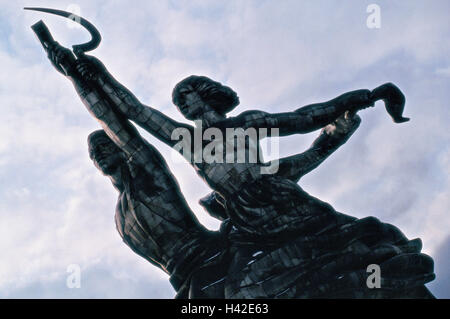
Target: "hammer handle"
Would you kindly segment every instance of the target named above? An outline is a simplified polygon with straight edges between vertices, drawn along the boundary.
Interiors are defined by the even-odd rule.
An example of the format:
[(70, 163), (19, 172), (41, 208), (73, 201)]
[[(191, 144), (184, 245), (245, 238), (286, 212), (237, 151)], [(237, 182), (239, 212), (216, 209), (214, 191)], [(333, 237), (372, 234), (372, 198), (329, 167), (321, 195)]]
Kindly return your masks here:
[(41, 43), (43, 47), (47, 50), (50, 44), (52, 44), (56, 42), (53, 38), (49, 30), (45, 24), (42, 20), (38, 21), (38, 22), (31, 26), (32, 29)]
[[(31, 26), (32, 29), (41, 43), (44, 49), (48, 52), (50, 45), (57, 43), (53, 38), (48, 28), (42, 20), (38, 21), (38, 22)], [(67, 76), (72, 68), (74, 64), (76, 59), (74, 55), (72, 54), (59, 65), (56, 66), (60, 72)]]

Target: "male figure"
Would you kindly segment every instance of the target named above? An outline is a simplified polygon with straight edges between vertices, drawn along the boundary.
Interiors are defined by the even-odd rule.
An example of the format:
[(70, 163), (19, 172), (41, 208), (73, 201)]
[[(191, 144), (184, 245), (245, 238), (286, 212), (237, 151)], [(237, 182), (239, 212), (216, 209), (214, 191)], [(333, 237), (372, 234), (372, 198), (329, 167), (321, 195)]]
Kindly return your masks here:
[[(127, 148), (120, 149), (112, 141), (103, 130), (92, 132), (88, 139), (90, 156), (96, 167), (109, 177), (119, 194), (115, 217), (117, 229), (126, 244), (135, 252), (170, 275), (170, 280), (176, 291), (180, 292), (182, 285), (189, 287), (189, 279), (192, 273), (202, 264), (204, 260), (216, 254), (224, 248), (225, 240), (219, 240), (219, 233), (206, 230), (198, 221), (190, 209), (179, 189), (177, 182), (168, 169), (165, 162), (158, 152), (149, 144), (142, 140), (140, 153), (147, 153), (133, 158)], [(145, 163), (141, 162), (140, 158), (146, 158)]]

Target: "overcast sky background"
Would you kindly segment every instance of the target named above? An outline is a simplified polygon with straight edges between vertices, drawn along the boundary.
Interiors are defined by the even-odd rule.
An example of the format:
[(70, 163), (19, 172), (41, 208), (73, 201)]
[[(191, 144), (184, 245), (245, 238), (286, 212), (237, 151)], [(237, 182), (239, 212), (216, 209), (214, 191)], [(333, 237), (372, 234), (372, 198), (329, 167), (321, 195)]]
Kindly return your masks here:
[[(289, 111), (310, 103), (328, 100), (346, 91), (364, 88), (371, 89), (390, 80), (402, 89), (407, 99), (405, 114), (412, 121), (399, 125), (393, 123), (380, 102), (374, 108), (361, 112), (362, 124), (350, 141), (320, 167), (300, 181), (300, 185), (310, 194), (328, 202), (338, 211), (361, 218), (371, 215), (397, 226), (410, 238), (420, 237), (425, 245), (423, 251), (434, 258), (437, 279), (427, 286), (438, 297), (450, 298), (450, 154), (449, 131), (450, 33), (449, 22), (450, 2), (445, 0), (421, 1), (303, 1), (295, 0), (165, 1), (86, 1), (1, 1), (0, 22), (0, 102), (2, 123), (0, 132), (0, 298), (172, 298), (175, 294), (165, 274), (132, 252), (122, 241), (115, 228), (114, 215), (117, 193), (108, 180), (97, 171), (88, 158), (86, 136), (99, 126), (86, 111), (69, 82), (52, 68), (29, 26), (43, 18), (57, 41), (66, 46), (87, 41), (89, 37), (83, 29), (74, 28), (61, 18), (22, 10), (22, 6), (41, 6), (62, 9), (79, 6), (82, 15), (97, 26), (103, 37), (100, 47), (91, 53), (103, 61), (113, 75), (135, 93), (142, 102), (155, 107), (179, 121), (184, 120), (171, 103), (171, 91), (178, 81), (191, 74), (205, 75), (229, 85), (237, 91), (242, 103), (232, 114), (251, 109), (259, 109), (269, 112)], [(219, 223), (207, 215), (196, 201), (210, 191), (188, 164), (172, 161), (171, 151), (148, 134), (143, 133), (164, 155), (180, 184), (182, 190), (201, 222), (211, 229), (218, 229)], [(291, 137), (280, 140), (280, 152), (283, 157), (306, 149), (319, 132)], [(369, 29), (366, 24), (368, 4), (377, 3), (381, 9), (381, 29)], [(69, 289), (66, 285), (67, 267), (72, 264), (81, 266), (81, 288)]]

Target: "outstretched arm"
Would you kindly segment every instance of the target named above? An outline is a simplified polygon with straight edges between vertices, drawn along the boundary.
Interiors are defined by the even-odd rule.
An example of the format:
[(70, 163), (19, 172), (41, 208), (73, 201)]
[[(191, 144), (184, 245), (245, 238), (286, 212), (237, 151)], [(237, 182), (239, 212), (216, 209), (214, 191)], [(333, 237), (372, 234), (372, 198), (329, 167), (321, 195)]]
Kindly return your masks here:
[(313, 143), (309, 149), (303, 153), (280, 159), (279, 162), (279, 168), (276, 174), (297, 182), (298, 182), (300, 178), (319, 166), (322, 162), (347, 141), (360, 125), (361, 120), (358, 115), (352, 116), (347, 114), (341, 116), (334, 122), (328, 125), (322, 130), (320, 135)]
[(176, 129), (181, 128), (187, 129), (192, 133), (193, 128), (186, 124), (178, 122), (168, 117), (161, 112), (153, 108), (143, 104), (124, 86), (115, 79), (108, 71), (101, 61), (92, 56), (85, 56), (79, 63), (79, 69), (84, 78), (88, 78), (95, 83), (101, 94), (107, 97), (115, 111), (124, 117), (133, 121), (154, 136), (166, 144), (173, 147), (179, 140), (172, 140), (172, 134)]
[[(347, 111), (355, 113), (359, 110), (374, 105), (374, 101), (371, 96), (371, 90), (357, 90), (349, 92), (327, 102), (308, 105), (300, 108), (293, 112), (277, 113), (273, 114), (261, 111), (247, 111), (232, 119), (235, 125), (246, 128), (251, 127), (256, 129), (261, 128), (278, 128), (280, 136), (283, 136), (300, 133), (308, 133), (321, 128), (333, 122)], [(271, 135), (270, 129), (268, 134)]]

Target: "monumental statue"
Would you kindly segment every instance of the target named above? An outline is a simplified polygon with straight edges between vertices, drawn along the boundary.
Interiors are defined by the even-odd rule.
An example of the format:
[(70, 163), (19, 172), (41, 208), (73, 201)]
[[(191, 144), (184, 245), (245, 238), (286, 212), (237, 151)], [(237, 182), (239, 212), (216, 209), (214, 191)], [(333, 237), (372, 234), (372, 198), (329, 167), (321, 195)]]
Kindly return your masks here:
[[(187, 120), (194, 121), (194, 125), (177, 122), (156, 109), (143, 104), (125, 87), (112, 76), (100, 60), (84, 53), (97, 47), (101, 40), (99, 31), (85, 19), (78, 17), (78, 21), (90, 31), (92, 38), (88, 43), (73, 46), (73, 52), (55, 42), (42, 20), (32, 27), (44, 47), (53, 66), (72, 82), (81, 100), (89, 112), (102, 127), (88, 136), (89, 155), (98, 169), (109, 178), (119, 194), (115, 217), (118, 233), (133, 251), (169, 274), (178, 298), (434, 298), (424, 285), (434, 279), (433, 260), (421, 252), (421, 239), (408, 240), (396, 226), (384, 223), (373, 217), (359, 219), (335, 211), (332, 206), (308, 194), (298, 184), (300, 178), (315, 168), (347, 141), (360, 125), (361, 120), (357, 113), (381, 100), (395, 123), (409, 121), (402, 115), (406, 98), (394, 84), (386, 83), (372, 90), (365, 89), (348, 92), (326, 102), (308, 105), (289, 112), (273, 114), (257, 110), (247, 111), (235, 116), (226, 115), (239, 104), (238, 95), (230, 88), (206, 77), (193, 75), (179, 82), (173, 90), (172, 101)], [(199, 223), (184, 197), (176, 180), (159, 151), (141, 136), (134, 125), (139, 126), (167, 145), (181, 152), (213, 192), (199, 201), (212, 217), (223, 221), (219, 231), (209, 231)], [(267, 162), (262, 159), (259, 142), (262, 138), (309, 133), (321, 129), (320, 134), (310, 148), (300, 154)], [(199, 144), (181, 143), (176, 137), (189, 136), (184, 142), (193, 140), (197, 133), (204, 137)], [(74, 14), (53, 9), (27, 8), (68, 17)], [(368, 270), (371, 266), (380, 274), (379, 278), (370, 283)], [(239, 136), (228, 137), (229, 131), (251, 133), (239, 140)]]

